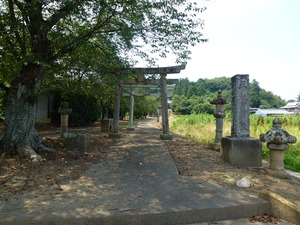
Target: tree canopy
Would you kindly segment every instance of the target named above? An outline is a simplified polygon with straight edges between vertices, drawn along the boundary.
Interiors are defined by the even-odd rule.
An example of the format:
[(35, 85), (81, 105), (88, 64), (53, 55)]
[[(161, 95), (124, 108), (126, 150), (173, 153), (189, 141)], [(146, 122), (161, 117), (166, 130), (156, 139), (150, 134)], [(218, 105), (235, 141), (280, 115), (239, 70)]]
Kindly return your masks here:
[(154, 53), (161, 57), (166, 57), (170, 51), (177, 56), (177, 62), (183, 62), (189, 59), (190, 52), (189, 47), (206, 40), (202, 38), (201, 30), (203, 23), (197, 15), (205, 9), (198, 7), (197, 3), (187, 0), (178, 0), (174, 1), (164, 0), (146, 1), (132, 0), (27, 0), (0, 0), (0, 87), (7, 93), (1, 96), (6, 96), (5, 105), (5, 128), (4, 135), (0, 143), (0, 153), (17, 154), (21, 156), (37, 157), (34, 151), (43, 149), (34, 127), (37, 100), (42, 86), (54, 84), (69, 89), (72, 83), (76, 88), (83, 84), (91, 90), (95, 84), (104, 85), (125, 77), (124, 68), (134, 65), (135, 60), (132, 56), (138, 56), (144, 58), (150, 63), (154, 62), (149, 54)]

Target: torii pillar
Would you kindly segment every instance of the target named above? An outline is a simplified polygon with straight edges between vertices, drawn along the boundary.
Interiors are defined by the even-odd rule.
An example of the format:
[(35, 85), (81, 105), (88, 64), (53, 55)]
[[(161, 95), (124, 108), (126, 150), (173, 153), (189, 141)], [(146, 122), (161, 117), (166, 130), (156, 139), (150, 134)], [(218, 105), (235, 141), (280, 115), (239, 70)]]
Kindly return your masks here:
[(131, 90), (130, 95), (130, 110), (129, 121), (129, 125), (126, 129), (129, 131), (133, 131), (134, 129), (133, 120), (134, 114), (133, 116), (134, 112), (134, 96)]
[(113, 125), (113, 129), (111, 133), (109, 133), (109, 137), (112, 138), (120, 138), (122, 136), (120, 132), (119, 131), (119, 121), (120, 111), (121, 93), (121, 86), (118, 82), (115, 87), (115, 97), (114, 108)]
[(167, 91), (166, 78), (167, 74), (160, 74), (160, 89), (161, 99), (162, 117), (162, 122), (163, 132), (160, 136), (161, 139), (164, 140), (172, 140), (173, 136), (170, 132), (169, 127), (168, 108), (167, 95)]

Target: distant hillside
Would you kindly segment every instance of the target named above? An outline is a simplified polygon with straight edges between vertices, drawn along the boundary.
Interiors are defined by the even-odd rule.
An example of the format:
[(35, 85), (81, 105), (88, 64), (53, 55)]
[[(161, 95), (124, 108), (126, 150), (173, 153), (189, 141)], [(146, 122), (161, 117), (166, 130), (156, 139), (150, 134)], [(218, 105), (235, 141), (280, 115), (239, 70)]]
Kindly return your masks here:
[[(212, 113), (216, 108), (208, 102), (215, 98), (217, 94), (218, 90), (221, 90), (224, 98), (225, 98), (229, 104), (231, 100), (231, 78), (225, 77), (218, 77), (220, 78), (208, 79), (200, 79), (196, 82), (189, 81), (188, 78), (180, 79), (178, 83), (175, 88), (171, 107), (174, 113), (186, 115), (189, 114)], [(254, 79), (250, 84), (250, 107), (255, 108), (278, 108), (285, 105), (286, 101), (279, 96), (275, 95), (271, 92), (260, 88), (259, 83)], [(228, 104), (226, 106), (226, 110), (230, 110), (232, 105)]]

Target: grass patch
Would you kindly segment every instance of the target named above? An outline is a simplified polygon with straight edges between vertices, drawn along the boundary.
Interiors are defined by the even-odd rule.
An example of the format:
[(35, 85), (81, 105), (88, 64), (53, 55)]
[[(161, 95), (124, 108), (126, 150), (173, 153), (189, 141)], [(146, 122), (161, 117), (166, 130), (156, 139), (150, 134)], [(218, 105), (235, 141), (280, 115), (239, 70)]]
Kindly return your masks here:
[[(198, 115), (187, 115), (183, 116), (172, 115), (170, 119), (170, 128), (173, 133), (179, 134), (191, 140), (196, 141), (200, 143), (209, 145), (214, 143), (215, 135), (216, 124), (214, 116), (209, 114), (200, 114)], [(250, 136), (254, 137), (259, 139), (260, 134), (264, 134), (265, 133), (272, 128), (272, 123), (275, 117), (264, 117), (264, 118), (254, 115), (250, 115)], [(286, 168), (295, 171), (300, 172), (300, 146), (299, 142), (294, 144), (290, 144), (289, 149), (285, 151), (284, 156), (284, 163)], [(282, 116), (281, 119), (282, 123), (282, 127), (292, 135), (296, 137), (298, 141), (300, 141), (300, 116)], [(230, 136), (231, 132), (231, 124), (230, 117), (228, 116), (224, 118), (223, 127), (223, 136)], [(263, 143), (262, 150), (263, 158), (269, 160), (270, 155), (265, 143)]]

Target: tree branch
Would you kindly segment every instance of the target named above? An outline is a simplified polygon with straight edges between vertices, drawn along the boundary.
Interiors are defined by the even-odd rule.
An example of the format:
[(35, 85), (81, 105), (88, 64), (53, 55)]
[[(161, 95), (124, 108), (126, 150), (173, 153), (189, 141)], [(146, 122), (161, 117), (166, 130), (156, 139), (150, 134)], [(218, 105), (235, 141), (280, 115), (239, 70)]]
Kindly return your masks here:
[[(8, 0), (9, 9), (9, 13), (11, 18), (12, 24), (12, 26), (14, 26), (18, 23), (17, 22), (16, 18), (13, 4), (14, 4), (12, 0)], [(14, 33), (16, 37), (16, 39), (20, 46), (22, 54), (24, 55), (26, 54), (26, 50), (25, 43), (23, 42), (21, 37), (18, 31), (14, 27)]]
[(60, 50), (49, 60), (54, 60), (58, 58), (60, 54), (68, 53), (69, 52), (73, 51), (76, 47), (76, 45), (79, 41), (86, 40), (92, 36), (93, 34), (100, 33), (110, 33), (114, 32), (121, 31), (120, 29), (112, 29), (99, 32), (101, 31), (99, 31), (101, 27), (103, 27), (107, 24), (108, 24), (111, 18), (118, 14), (115, 10), (114, 13), (111, 14), (105, 18), (105, 20), (100, 23), (95, 24), (94, 26), (85, 33), (82, 34), (76, 37), (73, 41), (74, 42), (70, 42), (61, 47)]
[(45, 21), (46, 29), (47, 27), (47, 32), (52, 29), (52, 27), (56, 25), (59, 21), (60, 20), (64, 18), (68, 15), (77, 7), (85, 1), (79, 0), (76, 1), (68, 1), (57, 11), (53, 14), (52, 15), (49, 19)]

